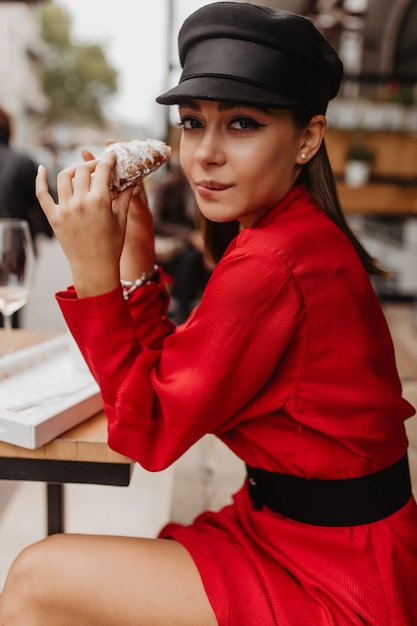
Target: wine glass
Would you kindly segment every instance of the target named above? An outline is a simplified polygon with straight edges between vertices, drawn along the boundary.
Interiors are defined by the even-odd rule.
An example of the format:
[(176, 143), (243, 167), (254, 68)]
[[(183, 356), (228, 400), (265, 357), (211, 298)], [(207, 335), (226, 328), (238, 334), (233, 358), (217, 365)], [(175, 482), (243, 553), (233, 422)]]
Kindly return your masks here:
[(34, 269), (34, 252), (33, 243), (28, 224), (25, 220), (9, 218), (2, 218), (0, 222), (0, 311), (3, 315), (4, 325), (5, 348), (3, 355), (12, 352), (12, 345), (11, 316), (28, 302)]

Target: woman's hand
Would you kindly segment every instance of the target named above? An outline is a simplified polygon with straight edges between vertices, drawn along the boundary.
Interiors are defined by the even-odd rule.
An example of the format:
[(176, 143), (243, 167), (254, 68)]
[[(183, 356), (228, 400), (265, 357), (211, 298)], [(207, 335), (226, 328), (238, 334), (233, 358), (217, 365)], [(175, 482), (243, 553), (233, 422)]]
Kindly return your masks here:
[[(153, 228), (153, 217), (149, 207), (147, 196), (142, 181), (141, 181), (131, 190), (130, 203), (128, 208), (126, 230), (124, 244), (120, 262), (120, 275), (122, 279), (134, 281), (144, 272), (148, 273), (152, 271), (155, 264), (154, 233)], [(87, 161), (94, 160), (94, 155), (87, 150), (83, 150), (82, 157)], [(107, 141), (106, 146), (111, 145), (114, 141)]]
[(144, 272), (148, 273), (152, 271), (155, 264), (155, 254), (153, 224), (153, 218), (149, 206), (145, 190), (141, 182), (134, 189), (131, 199), (128, 212), (125, 241), (120, 263), (120, 272), (123, 279), (133, 281)]
[(40, 203), (59, 241), (70, 264), (74, 286), (79, 297), (98, 295), (116, 288), (120, 280), (119, 264), (125, 237), (128, 207), (133, 190), (126, 190), (112, 200), (109, 189), (111, 173), (115, 160), (115, 154), (107, 153), (99, 161), (91, 160), (75, 168), (69, 168), (59, 173), (57, 181), (58, 204), (55, 203), (48, 190), (46, 169), (41, 167), (36, 180), (36, 192)]

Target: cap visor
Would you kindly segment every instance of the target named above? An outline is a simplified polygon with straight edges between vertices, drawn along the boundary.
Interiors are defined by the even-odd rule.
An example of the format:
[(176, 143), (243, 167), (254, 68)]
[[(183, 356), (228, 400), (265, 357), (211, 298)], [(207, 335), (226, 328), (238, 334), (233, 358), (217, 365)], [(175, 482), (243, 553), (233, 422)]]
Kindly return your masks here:
[(256, 106), (265, 106), (275, 108), (295, 108), (301, 106), (301, 103), (253, 84), (235, 80), (229, 77), (197, 76), (185, 80), (166, 92), (156, 98), (156, 102), (167, 105), (179, 104), (181, 102), (188, 99), (197, 99), (241, 103)]

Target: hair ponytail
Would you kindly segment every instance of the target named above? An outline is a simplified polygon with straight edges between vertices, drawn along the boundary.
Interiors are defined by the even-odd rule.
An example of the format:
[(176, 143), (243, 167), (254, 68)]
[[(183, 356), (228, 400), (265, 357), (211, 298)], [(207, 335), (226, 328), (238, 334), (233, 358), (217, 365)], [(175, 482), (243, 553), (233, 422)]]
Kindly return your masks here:
[(361, 261), (369, 275), (377, 276), (387, 278), (392, 274), (390, 272), (380, 267), (376, 259), (369, 254), (351, 229), (343, 213), (339, 201), (335, 182), (324, 140), (319, 150), (310, 162), (304, 166), (297, 183), (303, 183), (310, 192), (315, 200), (323, 209), (333, 222), (338, 225), (351, 241)]

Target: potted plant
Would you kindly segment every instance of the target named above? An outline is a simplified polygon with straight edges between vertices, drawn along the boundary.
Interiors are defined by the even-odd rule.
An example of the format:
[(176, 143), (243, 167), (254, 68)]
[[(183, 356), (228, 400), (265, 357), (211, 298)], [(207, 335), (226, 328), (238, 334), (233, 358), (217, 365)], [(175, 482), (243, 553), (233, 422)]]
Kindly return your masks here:
[(364, 185), (369, 179), (371, 166), (374, 156), (373, 150), (365, 143), (359, 142), (355, 142), (350, 147), (346, 155), (345, 176), (345, 183), (352, 187), (356, 187)]

